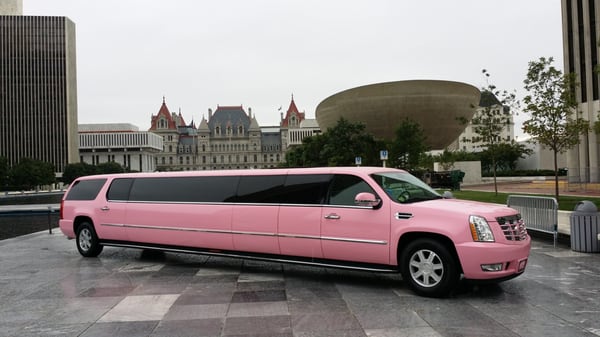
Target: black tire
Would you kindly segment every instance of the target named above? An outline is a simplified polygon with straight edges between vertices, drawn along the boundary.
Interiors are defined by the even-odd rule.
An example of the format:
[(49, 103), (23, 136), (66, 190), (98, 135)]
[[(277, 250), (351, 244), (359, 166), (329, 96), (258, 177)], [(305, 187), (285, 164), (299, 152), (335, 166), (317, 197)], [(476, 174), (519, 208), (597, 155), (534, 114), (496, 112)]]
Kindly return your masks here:
[(443, 297), (448, 296), (458, 283), (460, 278), (459, 266), (455, 258), (443, 244), (433, 239), (426, 238), (422, 238), (409, 243), (402, 252), (400, 260), (400, 269), (403, 279), (414, 292), (422, 296), (431, 297)]
[(87, 222), (84, 222), (79, 225), (77, 229), (76, 240), (76, 245), (79, 252), (82, 256), (87, 257), (95, 257), (99, 255), (102, 251), (104, 247), (100, 244), (96, 233), (93, 225)]

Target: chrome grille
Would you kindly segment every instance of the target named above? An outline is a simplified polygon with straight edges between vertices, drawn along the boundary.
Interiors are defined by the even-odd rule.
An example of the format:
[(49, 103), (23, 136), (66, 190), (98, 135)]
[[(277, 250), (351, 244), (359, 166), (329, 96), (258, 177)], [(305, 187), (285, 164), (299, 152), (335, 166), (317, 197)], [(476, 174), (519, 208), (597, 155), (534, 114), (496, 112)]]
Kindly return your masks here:
[(521, 241), (526, 240), (527, 236), (527, 232), (525, 224), (519, 213), (515, 215), (500, 217), (496, 218), (504, 234), (506, 239), (510, 241)]

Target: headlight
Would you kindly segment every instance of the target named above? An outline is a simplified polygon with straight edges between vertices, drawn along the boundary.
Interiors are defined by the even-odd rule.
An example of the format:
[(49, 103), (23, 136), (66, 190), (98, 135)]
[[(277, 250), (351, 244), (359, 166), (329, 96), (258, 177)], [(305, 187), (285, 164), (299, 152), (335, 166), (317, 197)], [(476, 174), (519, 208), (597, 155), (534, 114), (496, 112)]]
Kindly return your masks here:
[(485, 218), (480, 216), (472, 215), (469, 218), (470, 230), (474, 241), (485, 242), (495, 242), (494, 237), (491, 229), (488, 223)]

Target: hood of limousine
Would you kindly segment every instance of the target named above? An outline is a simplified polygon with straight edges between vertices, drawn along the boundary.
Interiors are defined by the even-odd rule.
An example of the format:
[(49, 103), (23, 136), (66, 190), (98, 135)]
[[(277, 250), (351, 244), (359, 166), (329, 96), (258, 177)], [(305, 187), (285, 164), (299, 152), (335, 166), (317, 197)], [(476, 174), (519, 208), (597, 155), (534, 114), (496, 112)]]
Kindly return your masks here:
[(439, 214), (440, 216), (461, 215), (477, 215), (482, 216), (490, 220), (500, 216), (515, 215), (517, 211), (504, 205), (455, 199), (438, 199), (434, 200), (401, 205), (398, 211), (402, 212), (431, 212)]

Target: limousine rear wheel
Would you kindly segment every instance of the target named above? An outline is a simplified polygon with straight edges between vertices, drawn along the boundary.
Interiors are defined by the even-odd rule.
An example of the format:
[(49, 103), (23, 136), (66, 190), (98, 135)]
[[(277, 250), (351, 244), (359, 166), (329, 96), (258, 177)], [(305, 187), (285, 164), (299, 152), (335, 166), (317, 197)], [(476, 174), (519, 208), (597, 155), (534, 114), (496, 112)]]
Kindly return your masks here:
[(100, 243), (94, 228), (93, 225), (87, 222), (84, 222), (79, 225), (77, 229), (76, 242), (78, 250), (82, 256), (87, 257), (95, 257), (99, 255), (102, 251), (103, 247)]
[(423, 296), (434, 297), (442, 297), (448, 295), (458, 282), (460, 277), (456, 260), (446, 247), (438, 241), (427, 238), (422, 238), (409, 243), (404, 250), (401, 256), (400, 267), (403, 279), (415, 292)]

